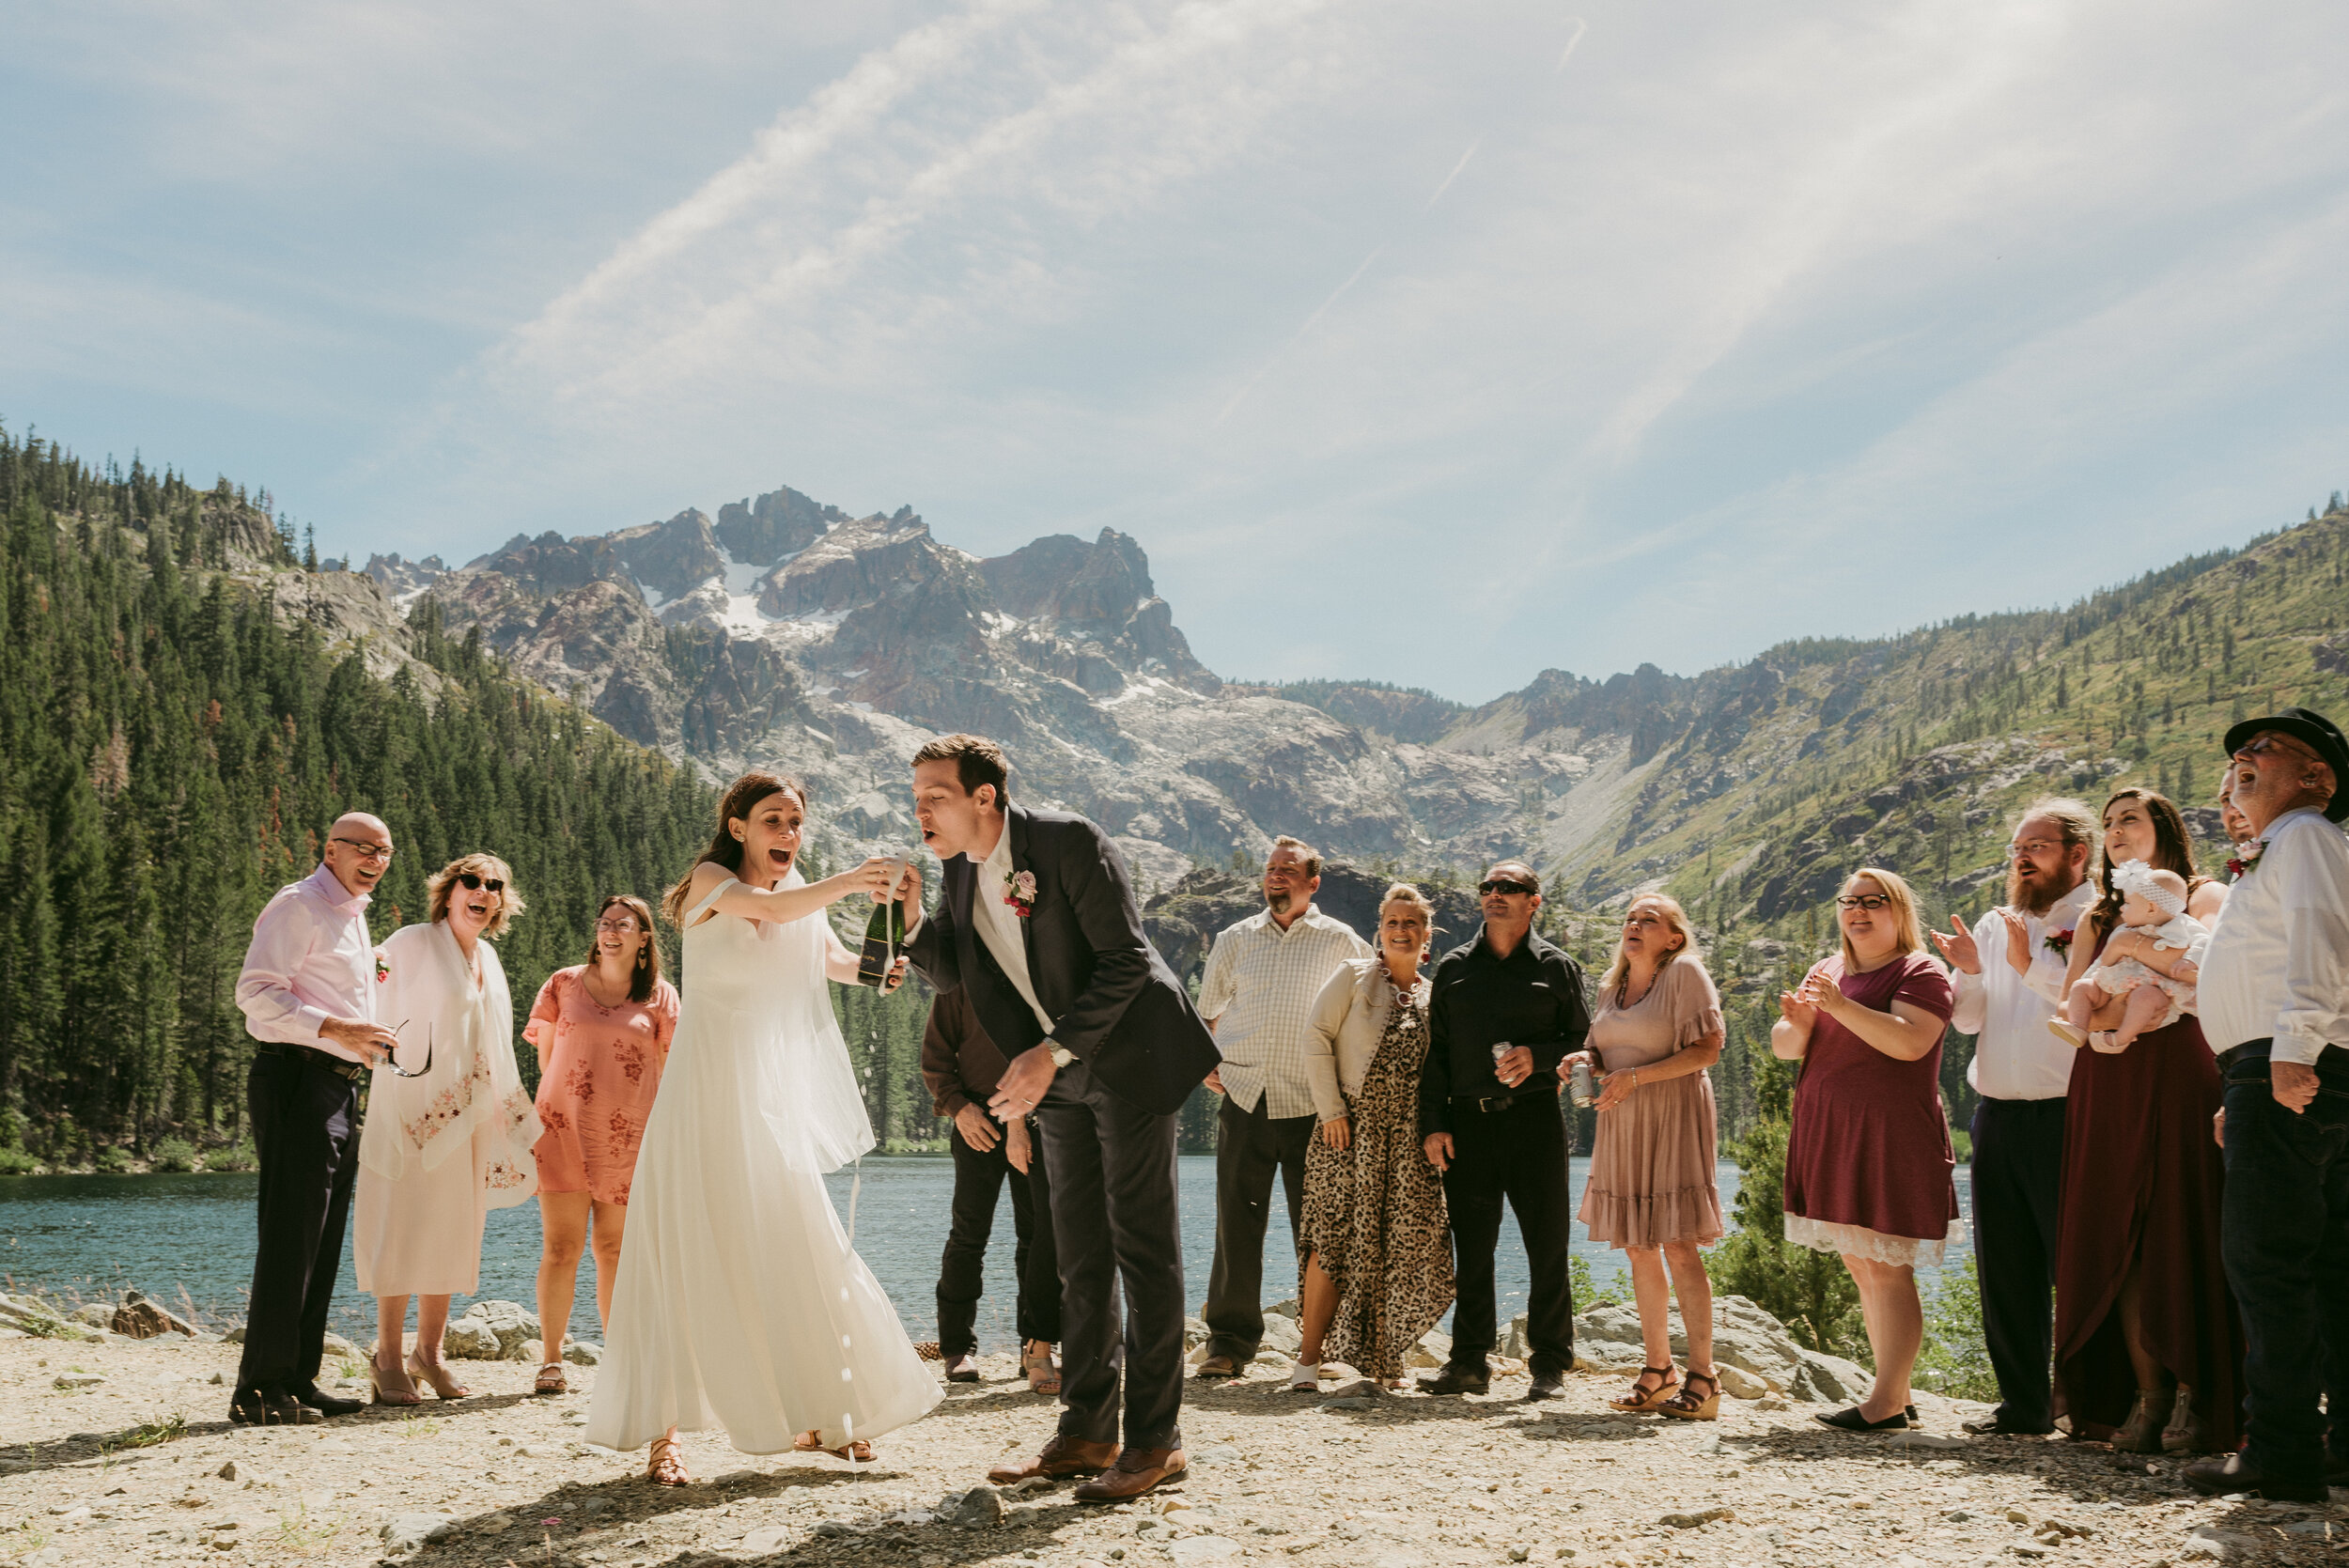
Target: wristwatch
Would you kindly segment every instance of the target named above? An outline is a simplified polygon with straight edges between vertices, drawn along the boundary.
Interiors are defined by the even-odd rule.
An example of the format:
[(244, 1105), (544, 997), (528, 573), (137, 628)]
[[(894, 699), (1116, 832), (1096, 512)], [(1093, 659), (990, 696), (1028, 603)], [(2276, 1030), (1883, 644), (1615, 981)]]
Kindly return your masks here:
[(1065, 1067), (1071, 1063), (1075, 1059), (1073, 1051), (1057, 1042), (1048, 1038), (1044, 1043), (1049, 1048), (1050, 1057), (1056, 1068)]

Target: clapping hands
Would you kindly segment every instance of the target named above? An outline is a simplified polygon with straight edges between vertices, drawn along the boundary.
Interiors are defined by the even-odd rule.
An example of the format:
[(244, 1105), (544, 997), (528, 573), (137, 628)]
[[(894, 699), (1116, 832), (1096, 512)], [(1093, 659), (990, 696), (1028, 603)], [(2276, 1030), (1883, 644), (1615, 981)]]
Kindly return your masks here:
[(1979, 946), (1970, 931), (1953, 914), (1951, 918), (1952, 932), (1947, 935), (1935, 930), (1929, 933), (1944, 957), (1952, 967), (1965, 973), (1978, 975), (1983, 971)]

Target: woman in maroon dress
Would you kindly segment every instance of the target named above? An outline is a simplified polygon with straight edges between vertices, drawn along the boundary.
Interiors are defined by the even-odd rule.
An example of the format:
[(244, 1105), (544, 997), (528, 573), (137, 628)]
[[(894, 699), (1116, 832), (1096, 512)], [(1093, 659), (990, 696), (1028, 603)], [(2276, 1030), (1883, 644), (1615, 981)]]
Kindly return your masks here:
[(1844, 885), (1837, 903), (1842, 952), (1814, 965), (1797, 992), (1783, 994), (1770, 1041), (1775, 1056), (1805, 1062), (1797, 1080), (1783, 1188), (1787, 1240), (1840, 1255), (1858, 1286), (1876, 1372), (1871, 1393), (1859, 1406), (1817, 1419), (1840, 1429), (1863, 1432), (1900, 1429), (1908, 1425), (1909, 1376), (1922, 1342), (1922, 1320), (1914, 1265), (1939, 1264), (1947, 1243), (1965, 1235), (1954, 1189), (1954, 1156), (1938, 1086), (1942, 1039), (1955, 999), (1947, 971), (1926, 954), (1913, 896), (1905, 880), (1889, 871), (1861, 867)]
[[(2074, 1437), (2105, 1439), (2124, 1452), (2223, 1452), (2236, 1446), (2242, 1340), (2219, 1254), (2223, 1157), (2211, 1134), (2222, 1081), (2197, 1019), (2190, 1014), (2114, 1053), (2081, 1049), (2070, 1079), (2057, 1274), (2055, 1408), (2069, 1415)], [(2160, 795), (2134, 787), (2118, 790), (2104, 807), (2103, 898), (2084, 918), (2072, 948), (2067, 984), (2077, 981), (2107, 943), (2141, 939), (2117, 930), (2119, 901), (2110, 877), (2113, 865), (2135, 860), (2187, 878), (2189, 915), (2208, 925), (2216, 917), (2227, 890), (2196, 873), (2190, 841), (2178, 808)]]

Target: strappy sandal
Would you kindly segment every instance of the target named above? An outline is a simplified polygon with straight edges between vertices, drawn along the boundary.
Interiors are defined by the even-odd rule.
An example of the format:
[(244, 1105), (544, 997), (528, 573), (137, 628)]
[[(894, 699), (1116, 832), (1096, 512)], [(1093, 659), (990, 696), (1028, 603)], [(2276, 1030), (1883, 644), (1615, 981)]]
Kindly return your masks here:
[(411, 1350), (407, 1362), (407, 1370), (413, 1377), (421, 1377), (431, 1386), (437, 1397), (443, 1401), (460, 1400), (470, 1397), (472, 1390), (455, 1378), (443, 1362), (424, 1360), (419, 1348)]
[(794, 1438), (793, 1449), (797, 1452), (824, 1453), (855, 1463), (871, 1463), (874, 1458), (874, 1452), (866, 1439), (854, 1439), (841, 1447), (830, 1448), (823, 1445), (818, 1435), (812, 1431), (800, 1434)]
[(556, 1395), (568, 1392), (568, 1379), (563, 1364), (558, 1361), (542, 1363), (537, 1370), (534, 1385), (534, 1393), (540, 1395)]
[(683, 1463), (680, 1446), (677, 1439), (665, 1436), (652, 1439), (646, 1477), (659, 1485), (680, 1486), (688, 1483), (690, 1477)]
[[(394, 1406), (413, 1406), (421, 1404), (421, 1397), (404, 1368), (397, 1362), (388, 1373), (371, 1354), (369, 1361), (370, 1375), (373, 1385), (373, 1404)], [(387, 1386), (386, 1378), (397, 1378), (397, 1383)]]
[(1039, 1350), (1023, 1350), (1022, 1370), (1027, 1377), (1031, 1392), (1054, 1396), (1062, 1390), (1061, 1374), (1054, 1365), (1050, 1344), (1046, 1344)]
[[(1680, 1383), (1676, 1367), (1668, 1363), (1665, 1367), (1644, 1367), (1626, 1396), (1609, 1401), (1610, 1408), (1627, 1413), (1646, 1413), (1660, 1405)], [(1647, 1388), (1644, 1380), (1651, 1374), (1664, 1380), (1653, 1389)]]
[(1293, 1365), (1286, 1387), (1290, 1392), (1316, 1393), (1319, 1389), (1322, 1368), (1318, 1363), (1307, 1363), (1300, 1360)]
[[(1655, 1407), (1664, 1417), (1691, 1421), (1716, 1421), (1722, 1390), (1718, 1375), (1699, 1374), (1691, 1370), (1688, 1374), (1680, 1392)], [(1708, 1394), (1701, 1400), (1695, 1396), (1693, 1386), (1698, 1380), (1708, 1384)]]

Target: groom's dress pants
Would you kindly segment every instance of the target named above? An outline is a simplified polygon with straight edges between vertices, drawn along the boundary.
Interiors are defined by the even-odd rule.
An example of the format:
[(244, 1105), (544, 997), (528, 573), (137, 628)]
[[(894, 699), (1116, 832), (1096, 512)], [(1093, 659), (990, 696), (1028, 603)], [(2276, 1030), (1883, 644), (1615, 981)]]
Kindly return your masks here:
[(1081, 1061), (1061, 1069), (1038, 1110), (1062, 1286), (1063, 1410), (1058, 1430), (1068, 1438), (1119, 1442), (1122, 1370), (1124, 1446), (1143, 1450), (1179, 1448), (1185, 1299), (1176, 1182), (1176, 1116), (1147, 1114), (1101, 1086)]

